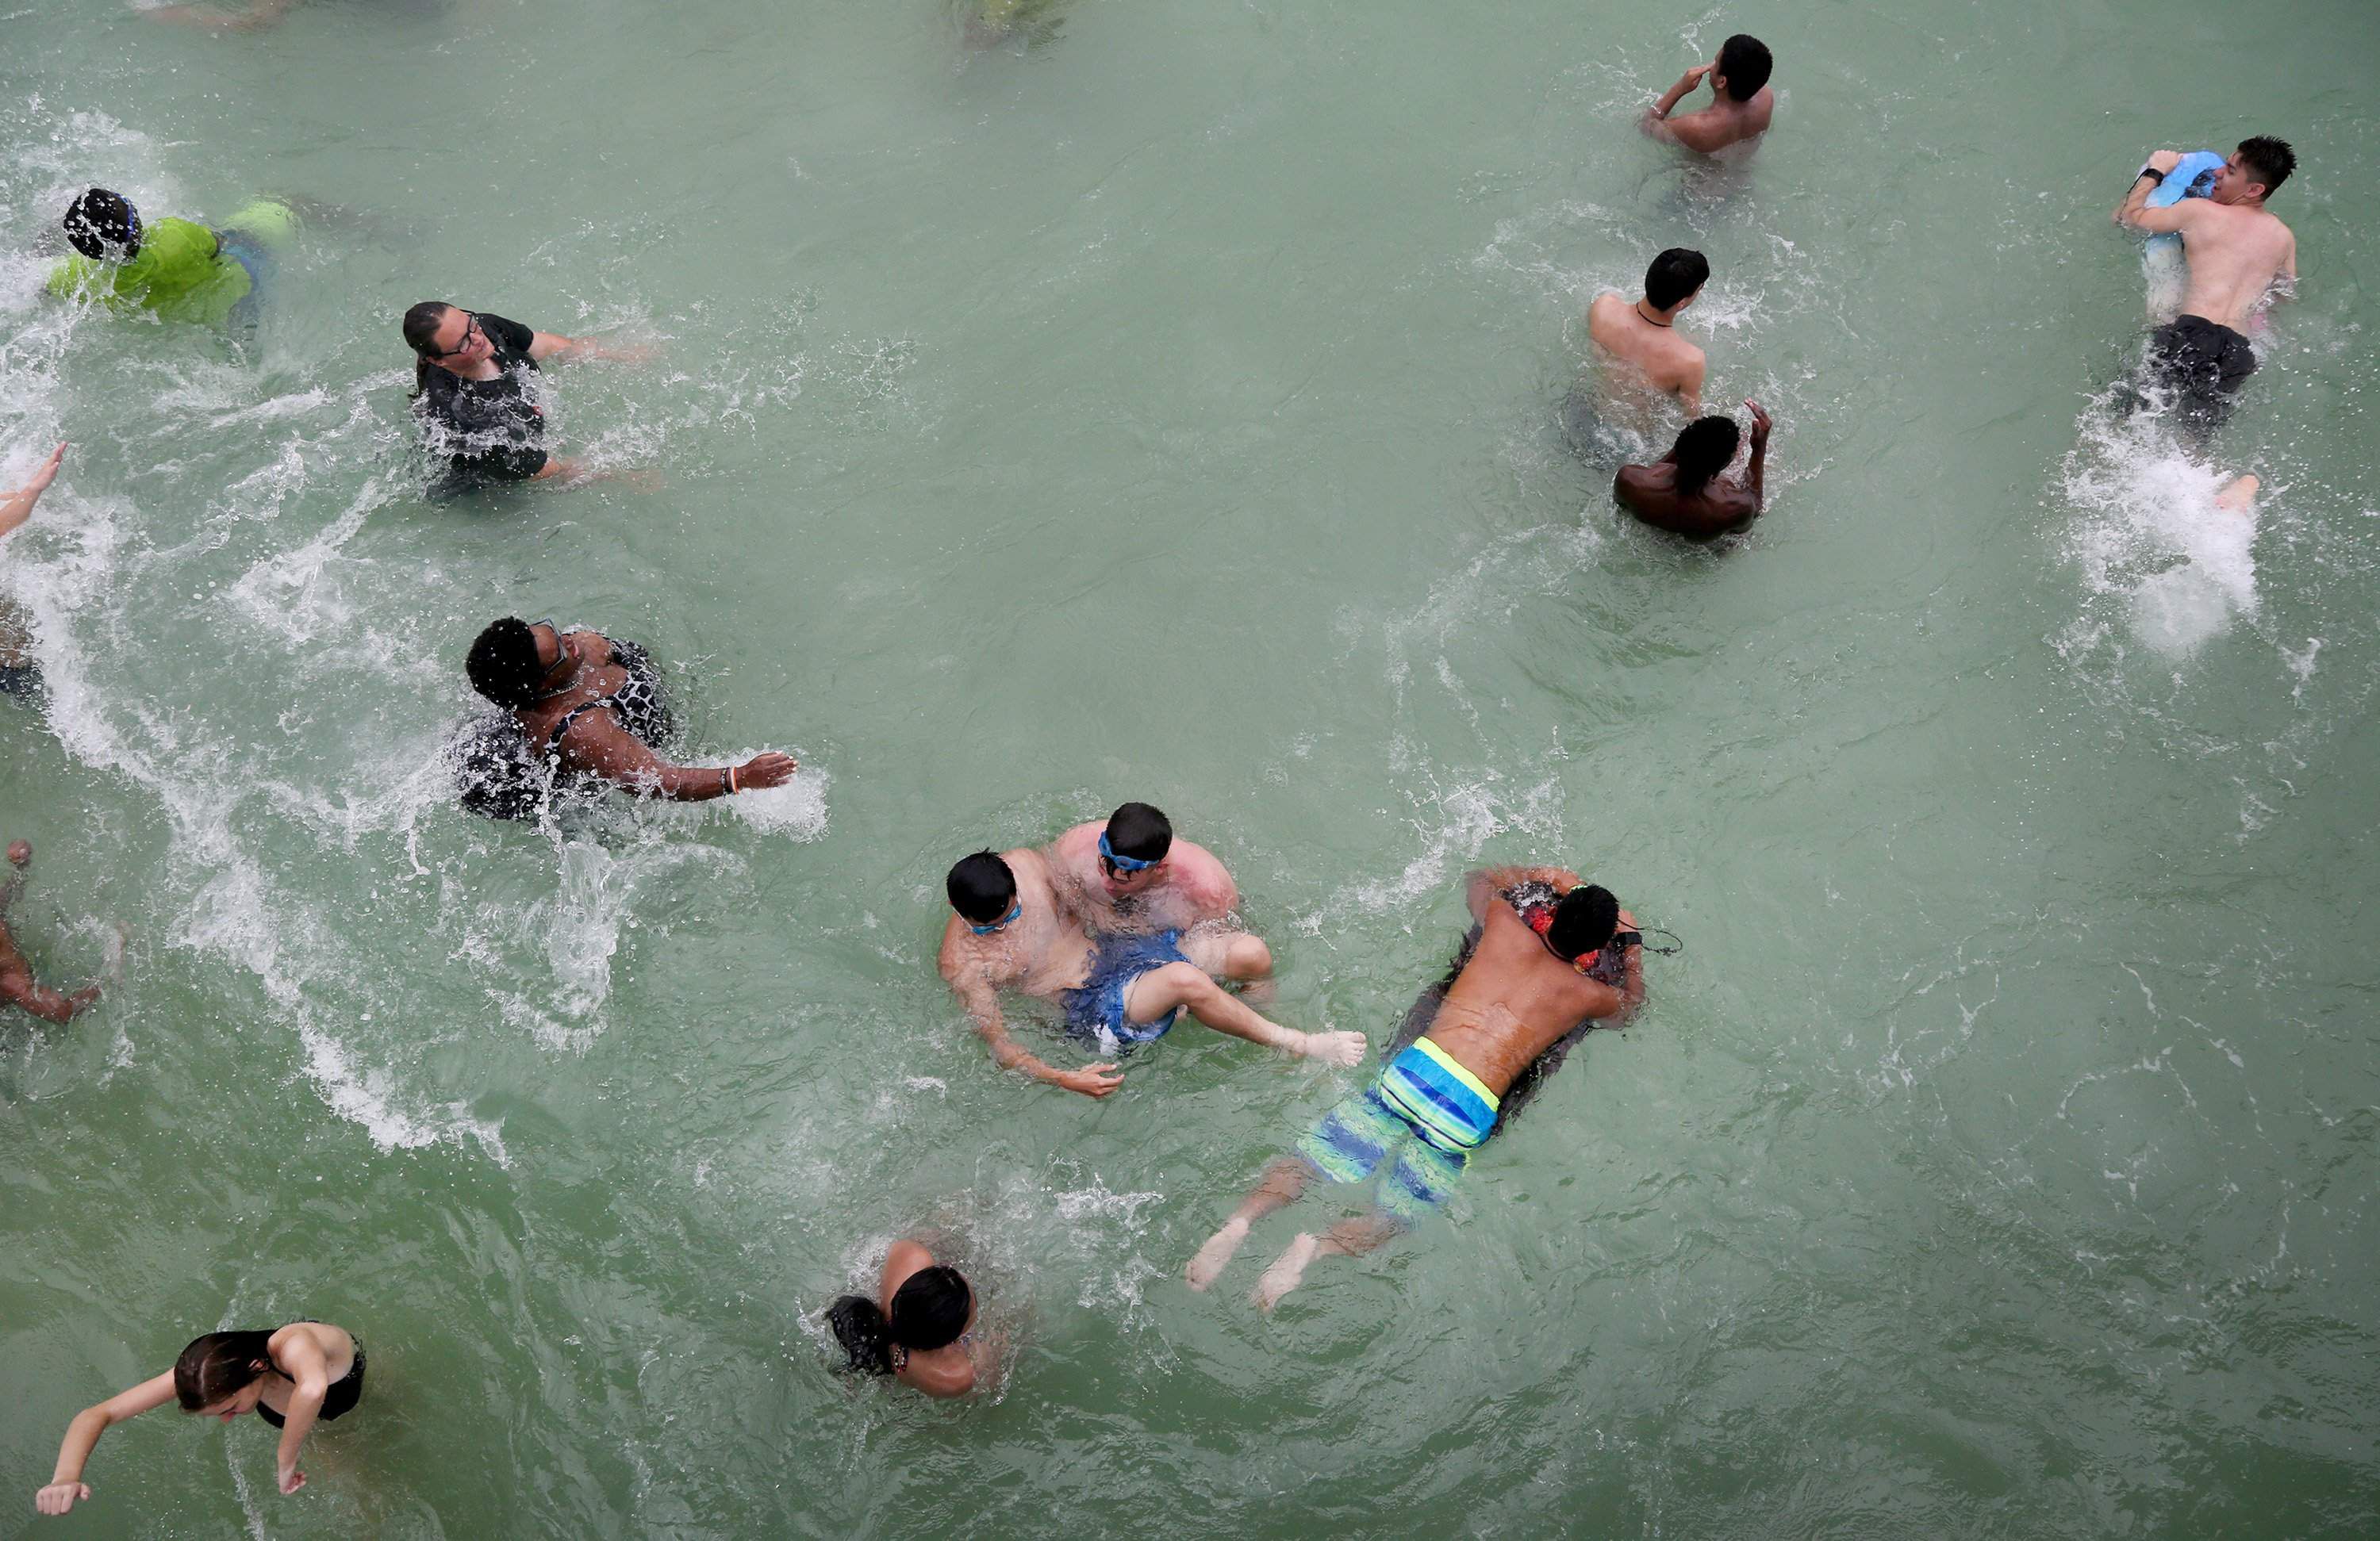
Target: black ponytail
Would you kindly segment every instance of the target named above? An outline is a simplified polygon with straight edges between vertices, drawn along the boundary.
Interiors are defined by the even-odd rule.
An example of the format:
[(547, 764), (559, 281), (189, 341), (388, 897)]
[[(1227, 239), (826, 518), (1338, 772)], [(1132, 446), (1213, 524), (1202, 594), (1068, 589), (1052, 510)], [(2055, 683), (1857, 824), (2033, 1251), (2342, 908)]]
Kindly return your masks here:
[(889, 1320), (874, 1302), (854, 1294), (837, 1298), (828, 1308), (828, 1318), (837, 1341), (848, 1355), (844, 1372), (889, 1376), (893, 1370)]
[(950, 1345), (965, 1332), (973, 1303), (971, 1287), (956, 1268), (934, 1265), (912, 1274), (894, 1293), (890, 1317), (873, 1301), (856, 1295), (840, 1296), (828, 1307), (828, 1320), (847, 1358), (844, 1372), (890, 1376), (896, 1367), (895, 1350), (926, 1352)]

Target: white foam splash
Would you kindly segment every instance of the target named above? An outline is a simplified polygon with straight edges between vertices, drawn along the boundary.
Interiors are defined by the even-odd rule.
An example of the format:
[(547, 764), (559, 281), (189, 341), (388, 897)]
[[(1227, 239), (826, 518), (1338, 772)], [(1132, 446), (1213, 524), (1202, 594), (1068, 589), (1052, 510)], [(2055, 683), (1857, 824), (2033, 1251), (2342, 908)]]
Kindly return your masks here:
[(2220, 506), (2216, 499), (2231, 476), (2187, 456), (2152, 417), (2136, 417), (2121, 422), (2096, 416), (2086, 421), (2082, 440), (2066, 463), (2062, 490), (2080, 516), (2068, 536), (2069, 553), (2093, 597), (2120, 603), (2131, 634), (2164, 657), (2182, 661), (2258, 609), (2253, 553), (2256, 522), (2253, 511)]

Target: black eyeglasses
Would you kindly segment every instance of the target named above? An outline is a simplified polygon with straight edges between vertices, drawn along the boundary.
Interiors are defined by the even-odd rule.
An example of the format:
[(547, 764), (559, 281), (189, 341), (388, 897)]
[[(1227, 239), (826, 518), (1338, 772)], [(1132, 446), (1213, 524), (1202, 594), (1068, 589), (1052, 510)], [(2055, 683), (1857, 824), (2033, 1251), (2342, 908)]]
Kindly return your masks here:
[(468, 317), (466, 331), (455, 348), (431, 354), (432, 358), (441, 358), (457, 356), (469, 348), (475, 336), (485, 337), (477, 314), (472, 312), (464, 312)]

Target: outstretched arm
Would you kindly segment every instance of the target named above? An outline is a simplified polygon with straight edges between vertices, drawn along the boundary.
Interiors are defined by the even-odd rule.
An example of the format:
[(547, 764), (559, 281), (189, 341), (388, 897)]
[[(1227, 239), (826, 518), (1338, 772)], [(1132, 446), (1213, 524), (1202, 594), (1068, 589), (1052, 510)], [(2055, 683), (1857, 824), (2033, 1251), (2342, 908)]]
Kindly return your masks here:
[(1744, 404), (1751, 413), (1754, 422), (1746, 477), (1746, 487), (1752, 496), (1755, 514), (1765, 509), (1765, 455), (1773, 424), (1771, 419), (1756, 401), (1747, 399)]
[(95, 983), (71, 993), (62, 993), (41, 985), (19, 974), (0, 977), (0, 1003), (15, 1005), (38, 1018), (62, 1026), (100, 1000), (103, 987)]
[(528, 351), (529, 357), (536, 362), (606, 360), (624, 363), (644, 362), (652, 357), (653, 349), (646, 345), (606, 343), (592, 338), (566, 336), (540, 331), (534, 334)]
[(782, 753), (765, 752), (738, 767), (684, 767), (668, 764), (619, 725), (609, 711), (595, 711), (579, 718), (566, 732), (562, 745), (575, 762), (630, 792), (682, 802), (708, 801), (744, 791), (780, 786), (795, 775), (798, 762)]
[(5, 537), (28, 521), (42, 494), (53, 482), (60, 468), (67, 444), (62, 441), (51, 453), (21, 488), (0, 495), (0, 537)]
[(91, 1489), (80, 1479), (86, 1463), (102, 1434), (115, 1424), (164, 1404), (175, 1397), (173, 1374), (169, 1371), (151, 1378), (75, 1415), (62, 1442), (51, 1482), (37, 1491), (36, 1511), (48, 1516), (67, 1514), (76, 1501), (91, 1497)]

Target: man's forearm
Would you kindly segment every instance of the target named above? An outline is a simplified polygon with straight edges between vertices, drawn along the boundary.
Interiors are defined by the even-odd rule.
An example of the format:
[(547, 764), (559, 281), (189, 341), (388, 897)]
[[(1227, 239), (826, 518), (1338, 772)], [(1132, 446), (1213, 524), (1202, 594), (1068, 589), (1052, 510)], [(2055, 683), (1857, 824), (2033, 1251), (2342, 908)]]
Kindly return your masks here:
[(2131, 225), (2139, 212), (2145, 207), (2150, 191), (2161, 183), (2162, 178), (2144, 169), (2136, 178), (2124, 199), (2119, 204), (2113, 217), (2119, 224)]
[(1649, 111), (1649, 116), (1656, 121), (1665, 120), (1682, 100), (1694, 90), (1697, 82), (1694, 74), (1689, 72), (1665, 92)]
[(1767, 441), (1766, 435), (1755, 438), (1747, 468), (1747, 485), (1755, 500), (1755, 512), (1765, 511), (1765, 457)]

